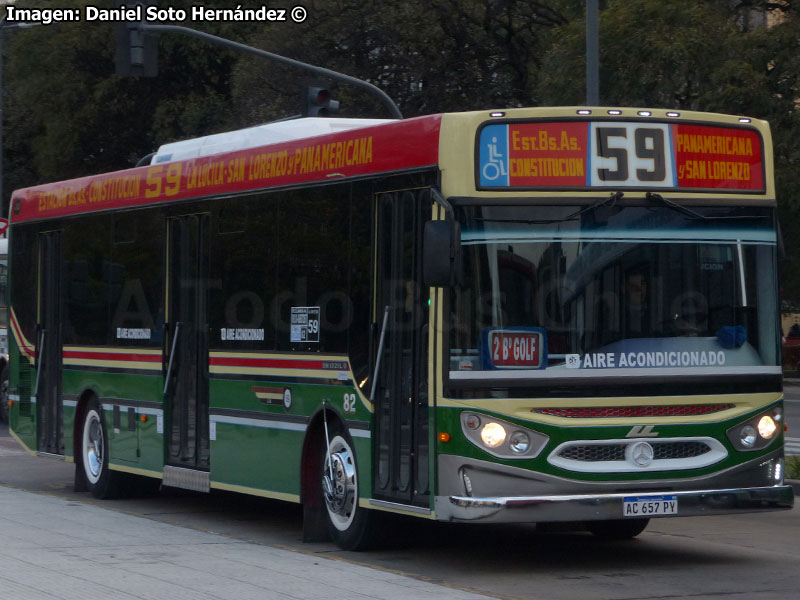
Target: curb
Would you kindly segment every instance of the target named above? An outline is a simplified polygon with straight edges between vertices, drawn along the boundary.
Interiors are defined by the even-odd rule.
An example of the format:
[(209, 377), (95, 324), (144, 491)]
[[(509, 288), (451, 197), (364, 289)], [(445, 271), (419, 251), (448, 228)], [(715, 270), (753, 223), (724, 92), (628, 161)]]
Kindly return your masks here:
[(783, 482), (787, 485), (789, 485), (793, 488), (795, 495), (800, 495), (800, 480), (797, 480), (787, 479)]

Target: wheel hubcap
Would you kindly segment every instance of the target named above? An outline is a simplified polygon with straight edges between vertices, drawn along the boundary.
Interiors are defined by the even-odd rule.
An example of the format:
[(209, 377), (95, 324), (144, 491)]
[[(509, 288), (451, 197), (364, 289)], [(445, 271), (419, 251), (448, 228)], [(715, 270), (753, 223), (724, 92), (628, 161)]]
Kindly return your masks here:
[(338, 436), (331, 444), (330, 460), (326, 456), (322, 481), (323, 493), (328, 511), (333, 523), (337, 528), (344, 529), (349, 525), (353, 518), (357, 493), (357, 486), (355, 464), (351, 450)]
[(97, 413), (92, 410), (87, 418), (84, 429), (84, 463), (87, 475), (92, 483), (96, 483), (100, 476), (103, 465), (103, 454), (104, 448), (102, 428)]

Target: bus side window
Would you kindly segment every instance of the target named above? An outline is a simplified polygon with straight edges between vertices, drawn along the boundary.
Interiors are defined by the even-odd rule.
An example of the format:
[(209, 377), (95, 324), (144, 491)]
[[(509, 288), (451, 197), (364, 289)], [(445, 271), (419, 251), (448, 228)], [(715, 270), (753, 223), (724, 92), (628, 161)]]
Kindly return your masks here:
[(210, 228), (209, 319), (211, 347), (244, 350), (275, 350), (276, 334), (271, 318), (270, 303), (276, 292), (278, 210), (276, 194), (268, 194), (236, 200), (235, 204), (222, 207), (215, 215)]

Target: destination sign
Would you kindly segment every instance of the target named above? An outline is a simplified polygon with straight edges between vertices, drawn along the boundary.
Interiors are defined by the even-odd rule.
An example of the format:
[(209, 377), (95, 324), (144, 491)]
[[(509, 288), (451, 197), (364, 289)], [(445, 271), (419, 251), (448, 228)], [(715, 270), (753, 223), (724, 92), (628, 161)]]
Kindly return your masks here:
[(479, 129), (476, 174), (477, 189), (608, 188), (626, 188), (709, 191), (715, 190), (763, 192), (765, 188), (763, 151), (759, 133), (754, 129), (691, 124), (644, 122), (581, 121), (492, 123)]

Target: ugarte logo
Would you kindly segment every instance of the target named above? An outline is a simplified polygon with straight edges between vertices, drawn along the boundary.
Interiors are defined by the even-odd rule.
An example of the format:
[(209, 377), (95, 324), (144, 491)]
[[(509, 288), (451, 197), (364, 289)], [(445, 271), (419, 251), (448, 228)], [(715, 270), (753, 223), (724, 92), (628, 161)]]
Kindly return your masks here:
[(655, 426), (651, 425), (644, 426), (638, 425), (633, 427), (626, 436), (627, 438), (644, 437), (657, 437), (660, 433), (653, 431)]

